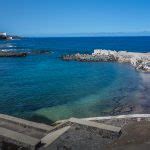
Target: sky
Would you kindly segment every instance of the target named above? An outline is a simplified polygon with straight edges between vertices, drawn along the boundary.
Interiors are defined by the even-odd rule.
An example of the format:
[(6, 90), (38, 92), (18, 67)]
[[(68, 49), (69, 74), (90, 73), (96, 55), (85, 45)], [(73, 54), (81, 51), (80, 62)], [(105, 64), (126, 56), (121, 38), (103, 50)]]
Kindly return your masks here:
[(4, 31), (13, 34), (25, 36), (44, 36), (72, 34), (85, 33), (92, 33), (111, 32), (115, 33), (116, 32), (135, 32), (150, 31), (150, 0), (0, 0), (0, 31)]

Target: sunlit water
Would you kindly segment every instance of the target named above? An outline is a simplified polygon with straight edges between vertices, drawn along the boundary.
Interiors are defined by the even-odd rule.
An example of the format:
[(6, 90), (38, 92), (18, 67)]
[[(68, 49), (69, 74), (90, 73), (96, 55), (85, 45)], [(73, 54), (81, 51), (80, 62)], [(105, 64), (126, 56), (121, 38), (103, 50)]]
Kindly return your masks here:
[(142, 112), (142, 105), (146, 111), (149, 111), (150, 81), (150, 74), (142, 73), (137, 72), (130, 64), (107, 63), (73, 62), (68, 62), (60, 60), (59, 56), (63, 54), (80, 52), (83, 53), (91, 53), (94, 48), (100, 48), (132, 51), (145, 52), (150, 52), (150, 37), (105, 37), (101, 38), (28, 38), (20, 40), (6, 41), (0, 41), (0, 49), (21, 51), (40, 50), (50, 50), (54, 53), (50, 54), (30, 55), (23, 58), (0, 58), (0, 113), (10, 114), (16, 116), (34, 120), (38, 120), (49, 119), (53, 121), (60, 119), (68, 118), (72, 116), (77, 117), (91, 117), (109, 114), (116, 106), (116, 101), (120, 100), (124, 103), (132, 103), (136, 105), (140, 105), (139, 111)]

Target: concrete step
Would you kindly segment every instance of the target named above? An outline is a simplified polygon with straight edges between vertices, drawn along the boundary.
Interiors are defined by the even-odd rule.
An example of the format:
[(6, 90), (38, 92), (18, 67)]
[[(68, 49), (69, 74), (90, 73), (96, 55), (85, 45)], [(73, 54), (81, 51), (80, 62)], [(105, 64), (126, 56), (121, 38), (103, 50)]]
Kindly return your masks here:
[(40, 142), (40, 140), (26, 135), (10, 130), (0, 127), (0, 141), (3, 142), (3, 141), (7, 143), (11, 143), (16, 145), (19, 146), (31, 149), (35, 149), (35, 148)]
[[(140, 119), (144, 118), (142, 119), (149, 121), (150, 119), (150, 114), (129, 114), (127, 115), (122, 115), (110, 116), (96, 117), (82, 118), (82, 119), (91, 121), (94, 120), (92, 121), (105, 120), (120, 119), (135, 119), (142, 118)], [(63, 121), (62, 119), (61, 123)]]
[(44, 144), (43, 148), (45, 148), (49, 146), (51, 144), (62, 135), (71, 128), (69, 127), (71, 126), (68, 126), (64, 127), (50, 133), (41, 139), (41, 144)]
[(22, 119), (14, 117), (8, 115), (0, 114), (0, 120), (5, 120), (5, 121), (13, 123), (24, 127), (35, 128), (33, 129), (40, 130), (45, 132), (49, 132), (53, 127), (45, 124), (33, 122), (31, 121), (29, 121)]
[(89, 126), (102, 129), (114, 132), (120, 132), (121, 130), (121, 128), (119, 127), (114, 126), (101, 123), (94, 122), (81, 119), (74, 118), (70, 118), (69, 120), (70, 122), (78, 124), (83, 125)]
[(70, 118), (69, 121), (70, 123), (79, 125), (80, 126), (84, 128), (93, 132), (93, 133), (97, 133), (103, 136), (103, 137), (110, 138), (118, 138), (116, 137), (120, 136), (121, 132), (121, 128), (119, 127), (114, 126), (101, 123), (94, 122), (81, 119), (74, 118)]

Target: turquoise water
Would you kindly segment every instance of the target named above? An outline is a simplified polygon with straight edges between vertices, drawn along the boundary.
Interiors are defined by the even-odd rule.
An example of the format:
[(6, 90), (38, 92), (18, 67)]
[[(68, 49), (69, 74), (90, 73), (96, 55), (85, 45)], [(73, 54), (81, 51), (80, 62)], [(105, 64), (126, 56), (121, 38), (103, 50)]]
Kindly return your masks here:
[[(80, 52), (83, 53), (91, 53), (94, 48), (100, 48), (122, 50), (135, 51), (148, 52), (150, 48), (150, 37), (113, 37), (109, 38), (105, 37), (103, 38), (26, 38), (21, 40), (5, 41), (0, 41), (0, 50), (5, 49), (21, 51), (40, 50), (51, 50), (53, 54), (30, 55), (23, 58), (0, 58), (0, 113), (10, 114), (16, 116), (33, 120), (44, 121), (48, 120), (55, 121), (59, 119), (64, 119), (72, 116), (77, 117), (91, 117), (109, 114), (116, 106), (116, 101), (121, 100), (121, 103), (131, 103), (137, 105), (143, 106), (147, 105), (149, 99), (150, 85), (149, 74), (141, 73), (137, 72), (130, 64), (108, 63), (96, 63), (68, 62), (60, 60), (59, 56), (63, 54)], [(148, 106), (147, 111), (150, 110)], [(143, 99), (146, 101), (141, 101)]]

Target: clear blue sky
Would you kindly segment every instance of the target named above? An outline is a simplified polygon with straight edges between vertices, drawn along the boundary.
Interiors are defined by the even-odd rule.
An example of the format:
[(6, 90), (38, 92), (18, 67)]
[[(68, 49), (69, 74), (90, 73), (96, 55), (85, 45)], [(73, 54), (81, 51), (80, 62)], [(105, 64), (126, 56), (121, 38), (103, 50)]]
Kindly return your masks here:
[(0, 31), (5, 31), (10, 33), (28, 36), (33, 36), (58, 34), (75, 33), (82, 33), (117, 32), (129, 32), (150, 31), (150, 0), (0, 0)]

